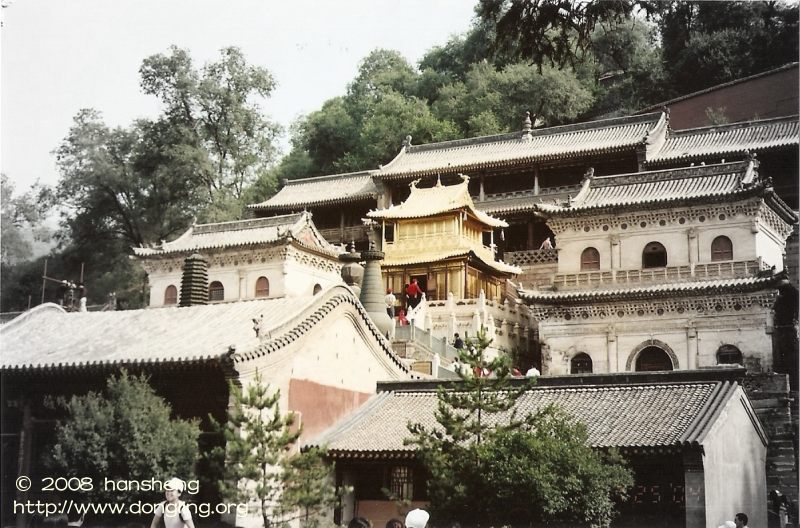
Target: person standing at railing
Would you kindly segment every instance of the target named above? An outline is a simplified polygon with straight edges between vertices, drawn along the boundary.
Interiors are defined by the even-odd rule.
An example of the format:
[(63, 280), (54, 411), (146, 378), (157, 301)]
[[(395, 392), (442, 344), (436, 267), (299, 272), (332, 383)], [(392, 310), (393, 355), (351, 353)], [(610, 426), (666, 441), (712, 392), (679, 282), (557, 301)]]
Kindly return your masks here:
[(416, 308), (420, 301), (423, 290), (419, 287), (418, 282), (416, 278), (412, 278), (411, 283), (407, 286), (405, 291), (408, 305), (413, 309)]
[(454, 333), (454, 338), (453, 347), (457, 349), (463, 349), (464, 345), (464, 342), (460, 337), (458, 333)]
[(386, 309), (387, 313), (391, 319), (395, 317), (395, 308), (396, 298), (391, 288), (389, 288), (385, 297)]

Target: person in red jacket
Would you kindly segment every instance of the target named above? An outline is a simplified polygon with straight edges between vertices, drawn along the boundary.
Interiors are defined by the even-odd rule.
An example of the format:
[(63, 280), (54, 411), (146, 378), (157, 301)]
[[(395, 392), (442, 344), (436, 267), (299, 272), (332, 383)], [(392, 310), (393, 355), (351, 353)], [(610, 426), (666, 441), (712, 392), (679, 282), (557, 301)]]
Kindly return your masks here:
[(410, 284), (406, 288), (406, 296), (408, 305), (412, 308), (416, 308), (420, 301), (423, 292), (419, 286), (416, 278), (413, 278)]

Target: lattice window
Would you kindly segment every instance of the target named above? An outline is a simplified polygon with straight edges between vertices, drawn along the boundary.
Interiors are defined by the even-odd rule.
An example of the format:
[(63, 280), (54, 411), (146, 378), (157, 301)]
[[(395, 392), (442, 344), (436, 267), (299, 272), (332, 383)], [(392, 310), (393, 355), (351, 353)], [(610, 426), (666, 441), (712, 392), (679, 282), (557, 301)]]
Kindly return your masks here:
[(224, 287), (221, 282), (217, 281), (213, 281), (209, 286), (209, 301), (220, 301), (224, 300)]
[(255, 298), (262, 298), (269, 297), (269, 282), (267, 278), (262, 276), (257, 279), (255, 289)]
[(733, 249), (731, 240), (725, 236), (718, 236), (712, 241), (711, 248), (711, 261), (722, 261), (733, 260)]
[(596, 248), (592, 247), (587, 247), (581, 254), (581, 262), (580, 267), (581, 271), (600, 270), (600, 257), (599, 252)]
[(401, 500), (409, 500), (413, 499), (413, 472), (411, 468), (407, 466), (395, 466), (391, 468), (390, 479), (390, 489), (395, 498)]
[(164, 298), (164, 305), (173, 305), (177, 304), (178, 300), (178, 291), (175, 285), (168, 285), (165, 291)]

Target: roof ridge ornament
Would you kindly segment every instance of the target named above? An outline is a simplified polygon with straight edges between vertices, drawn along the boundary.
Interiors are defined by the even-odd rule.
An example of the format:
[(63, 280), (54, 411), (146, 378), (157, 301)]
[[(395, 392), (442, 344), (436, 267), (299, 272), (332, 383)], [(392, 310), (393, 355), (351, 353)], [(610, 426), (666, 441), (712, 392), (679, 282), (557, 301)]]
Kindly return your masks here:
[(421, 180), (421, 178), (416, 178), (418, 179), (413, 180), (409, 185), (411, 189), (416, 189), (417, 187), (417, 186)]
[(439, 173), (437, 173), (437, 181), (435, 186), (438, 187), (442, 187), (441, 178), (441, 174)]
[(531, 130), (532, 132), (532, 124), (530, 111), (526, 111), (524, 120), (523, 125), (523, 134), (521, 139), (525, 141), (531, 141), (532, 139)]
[(407, 135), (403, 141), (402, 143), (402, 147), (406, 150), (412, 146), (412, 137), (411, 135)]

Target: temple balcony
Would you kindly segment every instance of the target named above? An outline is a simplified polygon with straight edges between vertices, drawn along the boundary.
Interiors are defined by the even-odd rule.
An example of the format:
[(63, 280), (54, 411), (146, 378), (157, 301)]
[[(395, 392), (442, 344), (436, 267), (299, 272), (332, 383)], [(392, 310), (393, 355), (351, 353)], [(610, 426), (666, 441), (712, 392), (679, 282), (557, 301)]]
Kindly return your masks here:
[(603, 287), (649, 285), (649, 284), (682, 282), (688, 281), (726, 279), (752, 277), (767, 268), (760, 258), (755, 260), (714, 262), (696, 264), (645, 269), (619, 270), (603, 270), (561, 274), (555, 274), (552, 283), (553, 288), (559, 290), (572, 290)]
[(323, 237), (331, 244), (348, 244), (352, 241), (359, 242), (363, 242), (367, 241), (367, 231), (363, 225), (356, 226), (351, 226), (331, 228), (318, 228), (318, 230)]

